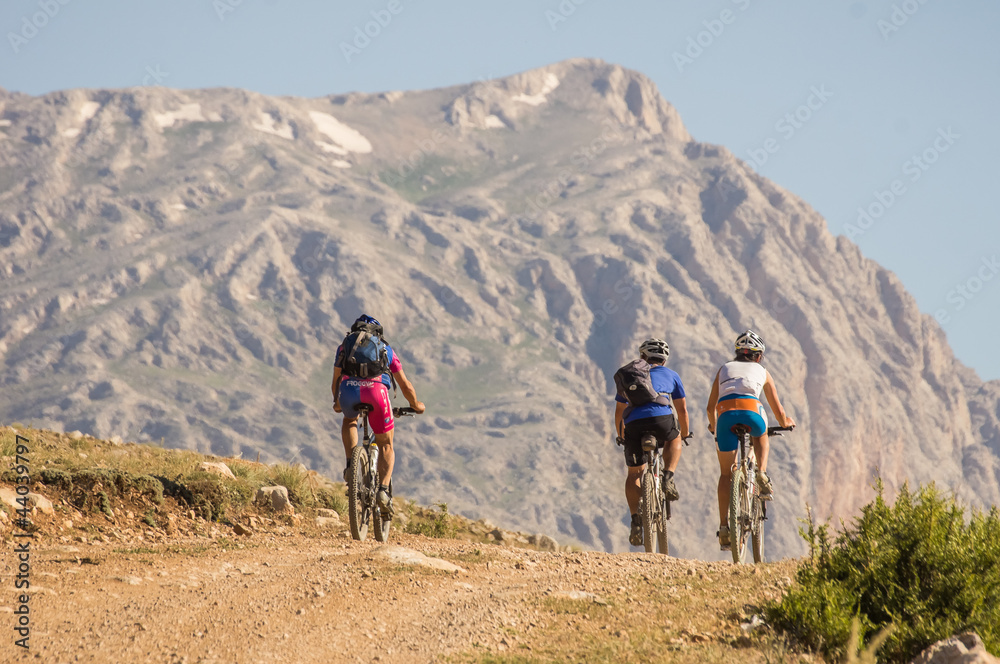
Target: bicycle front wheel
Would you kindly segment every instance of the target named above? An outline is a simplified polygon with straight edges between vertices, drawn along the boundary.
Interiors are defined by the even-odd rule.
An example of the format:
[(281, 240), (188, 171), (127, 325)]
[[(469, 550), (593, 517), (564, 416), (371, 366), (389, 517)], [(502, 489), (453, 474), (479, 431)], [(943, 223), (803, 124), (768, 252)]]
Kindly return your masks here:
[(642, 475), (641, 486), (642, 492), (640, 510), (640, 518), (643, 531), (643, 545), (646, 552), (655, 552), (655, 549), (659, 531), (658, 506), (653, 473), (648, 470)]
[(745, 498), (747, 491), (747, 480), (741, 465), (734, 470), (732, 477), (730, 496), (729, 519), (731, 550), (734, 563), (739, 564), (745, 561), (747, 534), (748, 530), (743, 526), (746, 519)]
[(755, 498), (753, 502), (754, 504), (752, 523), (752, 538), (753, 536), (752, 548), (753, 558), (755, 563), (759, 563), (764, 562), (764, 537), (763, 506), (759, 498)]
[(366, 540), (369, 522), (372, 514), (370, 499), (371, 488), (370, 484), (369, 459), (363, 444), (359, 441), (352, 452), (351, 469), (351, 481), (348, 487), (349, 519), (352, 538), (359, 541)]

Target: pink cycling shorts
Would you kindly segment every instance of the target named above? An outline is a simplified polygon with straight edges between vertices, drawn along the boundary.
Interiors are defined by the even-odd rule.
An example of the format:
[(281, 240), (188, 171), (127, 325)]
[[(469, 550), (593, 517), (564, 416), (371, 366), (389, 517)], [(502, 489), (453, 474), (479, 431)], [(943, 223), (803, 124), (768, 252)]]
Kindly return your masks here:
[(339, 390), (339, 401), (343, 412), (346, 418), (355, 418), (358, 414), (354, 408), (361, 403), (370, 405), (374, 408), (368, 415), (368, 422), (371, 429), (375, 434), (383, 434), (394, 429), (394, 422), (391, 405), (387, 388), (380, 378), (372, 379), (344, 378), (341, 382)]

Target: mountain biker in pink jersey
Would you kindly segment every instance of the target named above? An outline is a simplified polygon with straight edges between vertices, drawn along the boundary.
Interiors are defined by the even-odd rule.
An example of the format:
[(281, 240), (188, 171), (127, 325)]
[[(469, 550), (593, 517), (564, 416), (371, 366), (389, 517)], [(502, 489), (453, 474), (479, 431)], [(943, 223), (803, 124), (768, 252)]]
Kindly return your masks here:
[[(358, 444), (357, 423), (358, 414), (355, 408), (360, 404), (368, 404), (374, 408), (368, 415), (368, 422), (379, 450), (378, 472), (380, 483), (376, 501), (384, 511), (392, 513), (390, 482), (394, 465), (393, 433), (394, 421), (388, 390), (393, 378), (411, 407), (418, 413), (424, 413), (425, 405), (418, 400), (414, 389), (402, 370), (401, 362), (387, 342), (388, 372), (374, 378), (360, 378), (343, 374), (344, 350), (342, 344), (337, 350), (331, 388), (334, 399), (334, 412), (343, 412), (342, 437), (347, 460), (344, 476), (345, 481), (350, 481), (348, 477), (353, 449)], [(371, 316), (361, 315), (352, 326), (352, 332), (371, 327), (381, 335), (381, 324)]]
[(731, 543), (728, 522), (732, 468), (736, 461), (739, 438), (730, 430), (735, 424), (743, 424), (749, 428), (755, 455), (758, 463), (757, 482), (762, 500), (773, 500), (772, 483), (766, 473), (769, 449), (766, 412), (759, 399), (762, 390), (781, 427), (795, 427), (795, 421), (786, 415), (779, 400), (775, 384), (769, 372), (760, 364), (765, 348), (763, 340), (751, 330), (746, 330), (735, 341), (735, 358), (721, 367), (714, 380), (707, 407), (710, 433), (716, 434), (720, 472), (718, 491), (720, 526), (718, 534), (721, 548), (727, 551)]

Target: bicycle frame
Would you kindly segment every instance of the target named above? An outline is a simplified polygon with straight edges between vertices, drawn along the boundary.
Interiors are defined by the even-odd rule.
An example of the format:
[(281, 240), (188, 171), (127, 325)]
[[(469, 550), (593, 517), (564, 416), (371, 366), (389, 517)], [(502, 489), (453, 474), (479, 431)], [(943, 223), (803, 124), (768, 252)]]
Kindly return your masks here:
[[(767, 518), (767, 503), (760, 495), (757, 483), (757, 462), (753, 445), (748, 445), (750, 430), (746, 425), (734, 425), (731, 430), (739, 439), (738, 457), (732, 468), (732, 481), (730, 491), (730, 508), (729, 521), (731, 550), (734, 563), (741, 563), (745, 560), (747, 537), (753, 537), (753, 562), (758, 563), (764, 561), (764, 528), (763, 523)], [(780, 432), (792, 430), (784, 427), (767, 428), (768, 436), (781, 436)]]
[[(643, 459), (645, 466), (640, 484), (643, 488), (640, 497), (639, 513), (643, 521), (643, 542), (646, 552), (655, 552), (658, 547), (660, 553), (667, 555), (668, 549), (667, 522), (670, 518), (670, 505), (665, 496), (662, 484), (663, 459), (662, 452), (658, 447), (654, 437), (647, 435), (642, 438)], [(649, 497), (654, 501), (652, 505), (645, 505)], [(647, 481), (651, 487), (647, 492)]]

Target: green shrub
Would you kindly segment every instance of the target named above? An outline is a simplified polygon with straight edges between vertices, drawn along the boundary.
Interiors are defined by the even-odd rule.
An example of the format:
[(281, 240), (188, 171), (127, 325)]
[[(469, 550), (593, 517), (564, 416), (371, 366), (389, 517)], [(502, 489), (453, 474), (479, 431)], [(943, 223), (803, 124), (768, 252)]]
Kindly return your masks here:
[(885, 502), (883, 484), (878, 480), (876, 500), (862, 508), (862, 514), (831, 543), (826, 524), (817, 526), (810, 515), (800, 532), (810, 547), (810, 560), (797, 571), (797, 585), (767, 611), (770, 623), (808, 648), (821, 651), (829, 660), (841, 660), (860, 645), (850, 642), (852, 619), (859, 620), (861, 641), (867, 641), (882, 627), (894, 628), (879, 653), (880, 662), (908, 662), (927, 646), (963, 631), (978, 631), (990, 653), (1000, 653), (1000, 514), (995, 507), (987, 514), (975, 512), (966, 523), (964, 508), (932, 486), (922, 487), (914, 495), (905, 484), (893, 506)]
[(242, 508), (248, 505), (254, 494), (254, 489), (242, 479), (232, 480), (226, 479), (219, 475), (200, 471), (196, 471), (183, 478), (181, 483), (190, 497), (189, 502), (198, 514), (204, 519), (217, 521), (226, 517), (228, 508)]
[(411, 514), (410, 519), (403, 530), (407, 533), (423, 535), (436, 538), (448, 538), (454, 534), (455, 529), (450, 521), (447, 503), (438, 503), (439, 512), (433, 513)]
[(327, 488), (319, 488), (316, 492), (316, 503), (318, 507), (332, 509), (342, 516), (347, 514), (348, 507), (347, 500), (342, 491), (335, 490)]
[(46, 468), (41, 471), (40, 476), (41, 481), (44, 485), (49, 486), (63, 490), (71, 490), (73, 485), (70, 473), (58, 469)]
[(141, 475), (132, 479), (132, 485), (135, 491), (150, 498), (153, 503), (160, 505), (164, 502), (164, 488), (162, 483), (155, 477), (148, 475)]
[(288, 491), (289, 499), (293, 504), (302, 505), (312, 505), (315, 501), (308, 485), (308, 473), (292, 465), (278, 462), (269, 468), (269, 475), (272, 485), (284, 486)]

